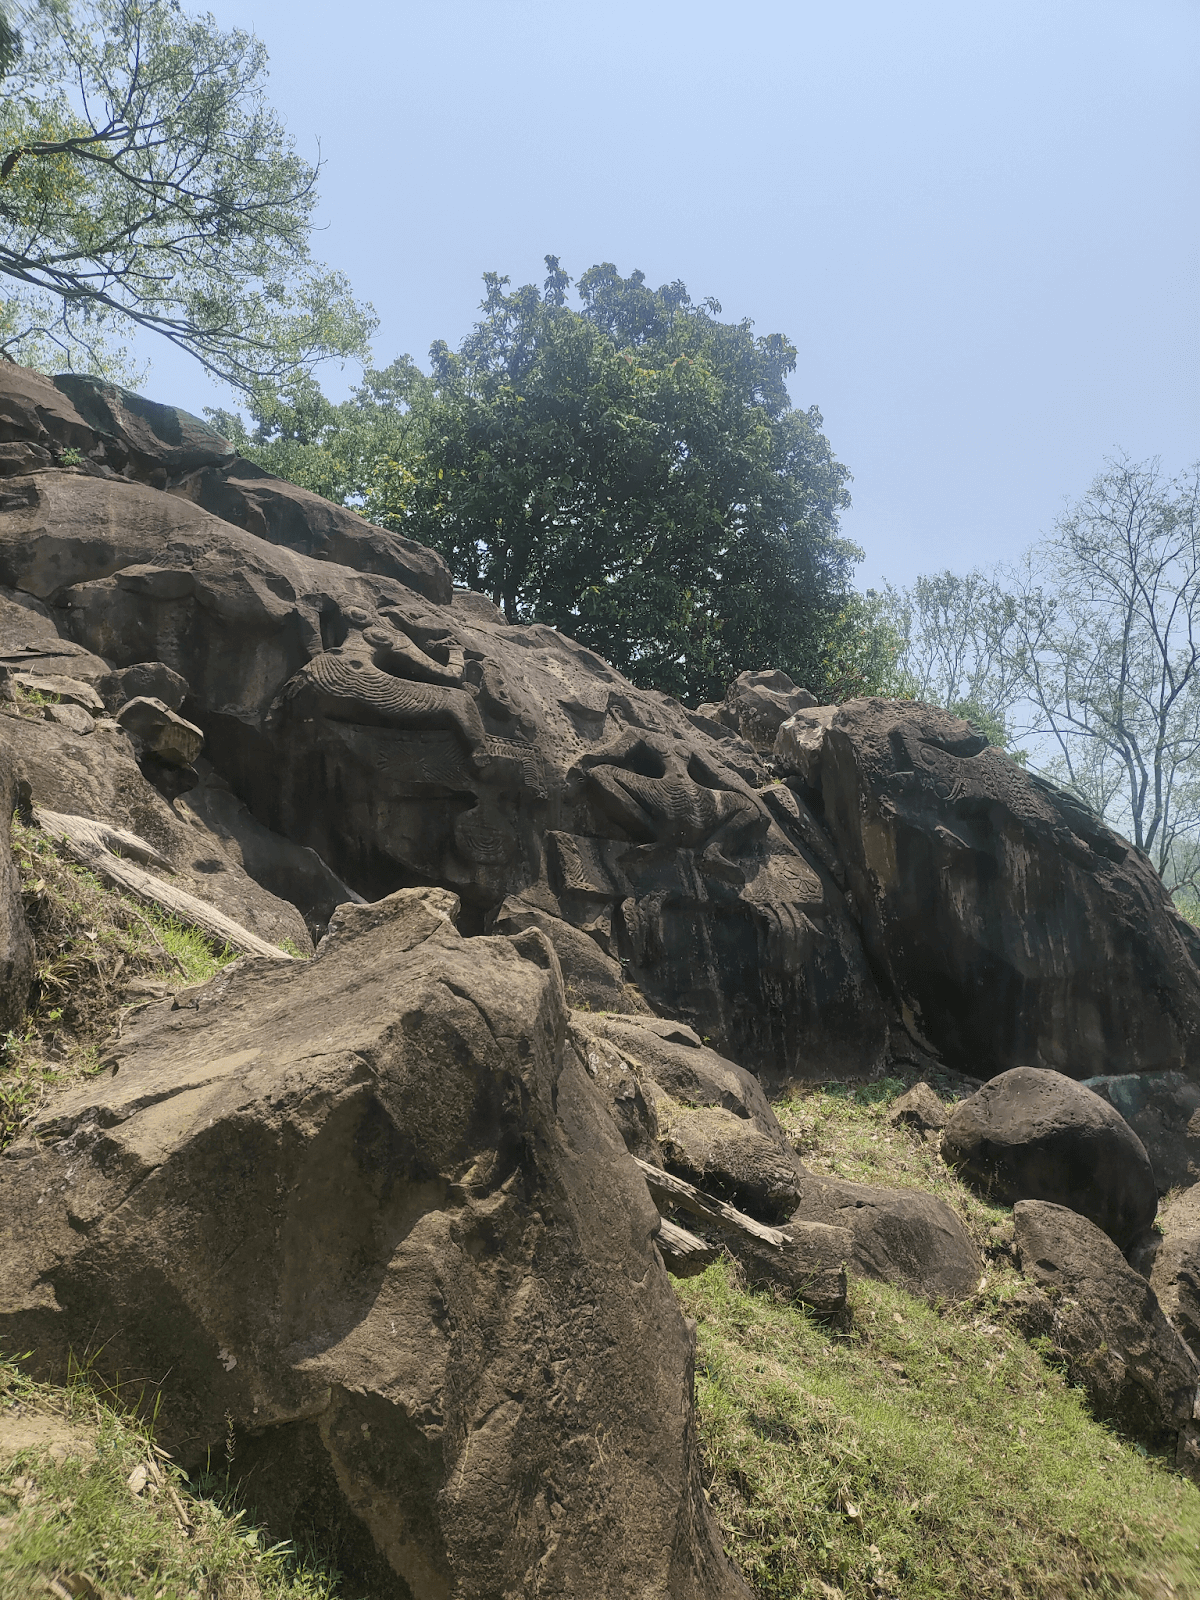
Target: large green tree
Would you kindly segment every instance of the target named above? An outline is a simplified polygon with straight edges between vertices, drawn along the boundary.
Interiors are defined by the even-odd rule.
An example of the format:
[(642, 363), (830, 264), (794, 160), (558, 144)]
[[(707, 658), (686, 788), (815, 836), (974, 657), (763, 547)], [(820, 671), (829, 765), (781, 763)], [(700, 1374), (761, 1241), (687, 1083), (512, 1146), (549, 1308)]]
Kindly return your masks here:
[(189, 17), (174, 0), (10, 0), (0, 31), (0, 70), (6, 69), (0, 111), (0, 279), (8, 282), (0, 307), (0, 353), (35, 364), (69, 364), (110, 371), (122, 359), (118, 341), (139, 329), (153, 331), (194, 355), (214, 374), (243, 389), (293, 374), (325, 356), (365, 355), (373, 316), (354, 302), (344, 277), (312, 262), (308, 242), (318, 166), (300, 159), (265, 97), (266, 55), (257, 38), (241, 29), (221, 31), (210, 16)]
[(510, 288), (508, 279), (488, 273), (481, 317), (457, 351), (435, 343), (430, 376), (406, 358), (373, 374), (347, 405), (325, 409), (313, 388), (259, 398), (251, 446), (263, 461), (336, 498), (358, 501), (370, 518), (439, 549), (460, 581), (490, 594), (512, 620), (548, 622), (597, 650), (635, 680), (695, 700), (716, 696), (744, 668), (780, 667), (819, 692), (837, 683), (868, 688), (862, 669), (879, 655), (862, 644), (871, 619), (851, 598), (850, 573), (860, 551), (839, 533), (838, 513), (849, 504), (846, 469), (834, 458), (818, 411), (793, 408), (786, 388), (797, 352), (783, 335), (755, 336), (750, 322), (722, 323), (716, 301), (694, 304), (681, 282), (651, 290), (640, 271), (624, 279), (610, 263), (590, 268), (578, 281), (579, 306), (568, 305), (570, 280), (552, 256), (545, 284)]

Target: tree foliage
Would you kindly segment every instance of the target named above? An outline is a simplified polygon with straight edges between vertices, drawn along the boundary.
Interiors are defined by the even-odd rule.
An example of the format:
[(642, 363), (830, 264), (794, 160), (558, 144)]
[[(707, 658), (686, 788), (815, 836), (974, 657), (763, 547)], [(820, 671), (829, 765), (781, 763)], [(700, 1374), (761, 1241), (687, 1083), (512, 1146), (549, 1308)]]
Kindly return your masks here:
[(0, 353), (35, 364), (53, 362), (107, 369), (123, 355), (111, 342), (143, 327), (195, 355), (210, 372), (243, 389), (302, 370), (324, 356), (365, 353), (373, 316), (354, 302), (344, 277), (314, 264), (307, 247), (318, 167), (299, 158), (265, 96), (266, 54), (258, 39), (241, 29), (221, 31), (211, 17), (188, 17), (175, 0), (13, 0), (8, 15), (7, 72), (0, 112), (0, 270), (10, 286), (0, 309)]
[(1170, 480), (1155, 461), (1138, 464), (1124, 457), (1111, 459), (1084, 495), (1059, 518), (1053, 533), (1014, 567), (959, 578), (950, 573), (923, 579), (903, 594), (892, 591), (891, 607), (906, 640), (899, 665), (914, 696), (961, 709), (973, 705), (1029, 741), (1035, 761), (1145, 850), (1170, 886), (1195, 896), (1200, 888), (1200, 464)]
[(696, 305), (681, 282), (651, 289), (639, 271), (624, 279), (610, 263), (590, 268), (578, 281), (579, 308), (567, 305), (570, 280), (552, 256), (544, 285), (511, 289), (507, 278), (487, 273), (480, 319), (457, 351), (438, 341), (428, 376), (406, 358), (368, 376), (353, 400), (335, 409), (311, 389), (258, 397), (248, 444), (259, 460), (332, 496), (359, 502), (368, 517), (440, 550), (460, 582), (490, 594), (512, 620), (552, 624), (600, 652), (637, 682), (697, 700), (719, 695), (744, 668), (779, 667), (820, 693), (838, 676), (861, 683), (877, 663), (859, 636), (868, 614), (853, 608), (849, 579), (858, 551), (839, 531), (838, 513), (849, 504), (846, 469), (833, 456), (817, 409), (794, 409), (786, 389), (797, 351), (782, 335), (754, 336), (750, 322), (724, 323), (715, 300)]

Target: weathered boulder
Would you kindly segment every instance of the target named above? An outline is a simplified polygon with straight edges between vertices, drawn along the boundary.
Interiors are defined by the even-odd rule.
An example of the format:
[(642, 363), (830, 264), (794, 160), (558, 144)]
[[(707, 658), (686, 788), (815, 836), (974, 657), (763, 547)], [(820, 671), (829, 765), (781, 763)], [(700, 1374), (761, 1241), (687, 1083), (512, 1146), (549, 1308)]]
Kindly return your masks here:
[(159, 661), (142, 661), (112, 672), (99, 685), (109, 710), (116, 712), (129, 701), (143, 697), (163, 702), (172, 712), (178, 713), (190, 691), (186, 679)]
[(765, 755), (773, 751), (779, 727), (799, 709), (817, 705), (814, 696), (804, 688), (796, 686), (788, 675), (781, 671), (745, 671), (729, 686), (723, 703), (701, 705), (697, 713), (736, 731), (753, 749)]
[(271, 475), (250, 461), (239, 458), (220, 469), (209, 467), (187, 477), (171, 491), (270, 543), (283, 545), (309, 556), (394, 579), (437, 604), (449, 604), (453, 591), (451, 575), (440, 555), (396, 533), (375, 527), (360, 516), (309, 491)]
[(689, 1600), (746, 1593), (722, 1555), (701, 1487), (692, 1395), (693, 1334), (679, 1312), (652, 1240), (658, 1215), (567, 1040), (567, 1015), (556, 959), (541, 934), (462, 940), (450, 921), (453, 897), (439, 891), (405, 891), (372, 906), (344, 907), (314, 961), (284, 967), (239, 963), (181, 1009), (152, 1008), (105, 1075), (64, 1096), (0, 1162), (0, 1208), (9, 1231), (0, 1271), (0, 1334), (7, 1348), (34, 1349), (39, 1371), (62, 1372), (70, 1348), (100, 1348), (99, 1370), (163, 1374), (158, 1434), (186, 1465), (202, 1463), (233, 1423), (261, 1510), (346, 1526), (390, 1571), (382, 1595), (479, 1597), (532, 1592)]
[(982, 1269), (980, 1254), (958, 1217), (945, 1202), (923, 1191), (885, 1188), (818, 1176), (798, 1166), (801, 1195), (794, 1221), (819, 1222), (848, 1231), (854, 1243), (849, 1264), (857, 1275), (888, 1282), (931, 1300), (960, 1300), (976, 1288)]
[(0, 443), (33, 444), (55, 460), (65, 448), (87, 454), (96, 450), (99, 442), (94, 431), (64, 391), (52, 379), (34, 371), (6, 361), (0, 369)]
[(25, 919), (17, 870), (12, 856), (10, 826), (17, 799), (16, 777), (11, 753), (5, 746), (0, 731), (0, 1031), (17, 1027), (24, 1016), (33, 975), (33, 945)]
[(965, 1179), (1003, 1204), (1032, 1200), (1053, 1202), (1089, 1218), (1123, 1249), (1155, 1219), (1157, 1192), (1153, 1171), (1141, 1141), (1116, 1110), (1097, 1095), (1060, 1073), (1020, 1066), (999, 1075), (951, 1111), (942, 1138), (942, 1158)]
[(653, 1104), (665, 1098), (679, 1107), (720, 1107), (785, 1147), (786, 1139), (757, 1077), (710, 1048), (687, 1024), (659, 1017), (575, 1013), (576, 1024), (613, 1044), (640, 1077)]
[(1190, 1187), (1200, 1180), (1200, 1083), (1179, 1071), (1102, 1077), (1084, 1080), (1084, 1086), (1103, 1098), (1124, 1118), (1144, 1145), (1153, 1168), (1160, 1196), (1175, 1188)]
[(77, 414), (84, 419), (102, 448), (104, 462), (112, 469), (165, 487), (169, 478), (209, 465), (226, 463), (234, 457), (234, 447), (206, 423), (180, 408), (156, 402), (89, 374), (69, 373), (56, 376), (51, 383), (71, 401)]
[(1063, 1206), (1032, 1200), (1019, 1202), (1014, 1209), (1015, 1246), (1023, 1274), (1050, 1293), (1054, 1311), (1054, 1336), (1067, 1361), (1072, 1380), (1086, 1388), (1096, 1412), (1153, 1443), (1176, 1436), (1181, 1459), (1194, 1442), (1200, 1364), (1165, 1316), (1149, 1283), (1130, 1268), (1112, 1240), (1088, 1219)]
[(202, 730), (181, 717), (162, 701), (152, 697), (140, 696), (125, 703), (117, 713), (116, 721), (145, 751), (169, 765), (182, 767), (192, 765), (199, 755), (204, 739)]
[(625, 983), (620, 962), (608, 955), (590, 935), (557, 917), (516, 897), (508, 897), (490, 920), (488, 932), (512, 935), (534, 926), (545, 934), (558, 956), (569, 1002), (573, 1007), (590, 1010), (635, 1014), (649, 1013), (649, 1009), (633, 986)]
[(921, 1081), (895, 1100), (888, 1110), (888, 1121), (894, 1125), (908, 1127), (920, 1132), (935, 1132), (944, 1128), (947, 1121), (947, 1111), (939, 1096), (927, 1082)]
[(85, 736), (94, 730), (94, 720), (92, 715), (80, 705), (72, 703), (45, 705), (43, 713), (46, 719), (80, 736)]
[(1162, 1238), (1153, 1254), (1149, 1280), (1163, 1311), (1197, 1356), (1200, 1356), (1200, 1185), (1193, 1185), (1175, 1198), (1158, 1219)]
[(820, 767), (823, 818), (841, 858), (873, 969), (909, 1019), (910, 1027), (952, 1066), (982, 1079), (1023, 1064), (1056, 1069), (1074, 1078), (1168, 1069), (1200, 1072), (1200, 973), (1197, 937), (1184, 926), (1152, 864), (1076, 800), (1023, 770), (966, 723), (934, 707), (865, 698), (841, 705), (822, 744)]

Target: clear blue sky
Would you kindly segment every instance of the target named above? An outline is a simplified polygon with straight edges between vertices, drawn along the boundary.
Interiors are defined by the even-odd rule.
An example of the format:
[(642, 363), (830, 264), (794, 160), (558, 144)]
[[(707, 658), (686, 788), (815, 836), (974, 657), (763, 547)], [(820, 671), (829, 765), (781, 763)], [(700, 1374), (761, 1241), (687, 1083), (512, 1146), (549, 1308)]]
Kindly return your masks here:
[[(475, 317), (484, 269), (540, 281), (544, 253), (556, 253), (573, 276), (600, 259), (719, 298), (726, 316), (789, 335), (800, 351), (793, 401), (820, 406), (830, 441), (855, 478), (844, 528), (866, 551), (860, 586), (1017, 554), (1120, 448), (1176, 471), (1200, 456), (1200, 0), (1040, 0), (1030, 3), (839, 0), (763, 3), (414, 0), (209, 0), (220, 24), (252, 27), (271, 52), (271, 95), (303, 154), (324, 156), (316, 254), (344, 271), (381, 317), (376, 359), (408, 351), (423, 362), (433, 338), (458, 343)], [(228, 402), (191, 362), (153, 347), (147, 392), (193, 409)], [(333, 370), (323, 381), (335, 394), (357, 375)]]

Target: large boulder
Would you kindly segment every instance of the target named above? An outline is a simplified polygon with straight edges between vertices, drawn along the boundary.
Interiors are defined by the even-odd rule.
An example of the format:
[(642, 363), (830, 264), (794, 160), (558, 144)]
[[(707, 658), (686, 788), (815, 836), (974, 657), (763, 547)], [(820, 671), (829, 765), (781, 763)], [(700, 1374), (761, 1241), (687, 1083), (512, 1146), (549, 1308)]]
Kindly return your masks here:
[(1151, 1161), (1160, 1195), (1200, 1183), (1200, 1082), (1178, 1071), (1100, 1077), (1084, 1080), (1084, 1086), (1103, 1098), (1124, 1118), (1142, 1142)]
[(17, 799), (17, 786), (13, 760), (0, 732), (0, 1032), (16, 1028), (24, 1016), (33, 975), (33, 945), (25, 919), (18, 873), (12, 856), (10, 826)]
[(953, 1108), (943, 1132), (942, 1156), (961, 1176), (1003, 1204), (1029, 1199), (1051, 1202), (1087, 1216), (1124, 1250), (1154, 1219), (1158, 1201), (1154, 1174), (1143, 1144), (1117, 1111), (1092, 1091), (1059, 1073), (1026, 1066), (1004, 1072)]
[(235, 456), (234, 447), (204, 421), (177, 407), (156, 402), (90, 374), (69, 373), (56, 376), (52, 385), (71, 401), (76, 413), (85, 420), (103, 451), (103, 460), (109, 468), (165, 487), (170, 478), (209, 465), (227, 463)]
[(99, 1077), (64, 1095), (0, 1161), (6, 1245), (0, 1270), (0, 1334), (6, 1347), (32, 1351), (39, 1372), (62, 1374), (72, 1349), (93, 1348), (102, 1374), (161, 1373), (159, 1436), (186, 1466), (201, 1465), (233, 1426), (258, 1506), (272, 1518), (339, 1525), (380, 1575), (371, 1592), (404, 1597), (544, 1594), (706, 1600), (746, 1594), (721, 1552), (702, 1489), (693, 1404), (693, 1342), (653, 1243), (658, 1214), (568, 1041), (564, 994), (552, 949), (535, 929), (514, 938), (460, 938), (446, 892), (416, 890), (342, 912), (311, 963), (239, 963), (181, 1009), (153, 1008)]
[(1034, 1283), (1049, 1291), (1053, 1308), (1055, 1341), (1066, 1357), (1072, 1380), (1085, 1388), (1097, 1412), (1152, 1443), (1175, 1439), (1181, 1460), (1194, 1453), (1200, 1364), (1167, 1319), (1149, 1283), (1132, 1269), (1109, 1237), (1086, 1218), (1065, 1207), (1039, 1201), (1020, 1201), (1014, 1209), (1014, 1242), (1021, 1269)]
[(1054, 1069), (1074, 1078), (1169, 1069), (1200, 1073), (1200, 941), (1177, 914), (1152, 864), (1072, 797), (1026, 772), (966, 723), (932, 706), (864, 698), (841, 705), (821, 743), (820, 783), (824, 820), (842, 861), (871, 965), (904, 1013), (912, 1031), (954, 1067), (982, 1079), (1023, 1064)]
[(794, 1221), (820, 1223), (847, 1231), (853, 1242), (849, 1265), (856, 1275), (888, 1282), (931, 1300), (958, 1301), (976, 1289), (983, 1268), (979, 1252), (959, 1218), (943, 1200), (917, 1189), (894, 1189), (817, 1176), (798, 1165), (800, 1197)]
[(1166, 1207), (1159, 1220), (1162, 1238), (1153, 1256), (1149, 1281), (1164, 1312), (1195, 1353), (1200, 1357), (1200, 1183), (1183, 1191)]

